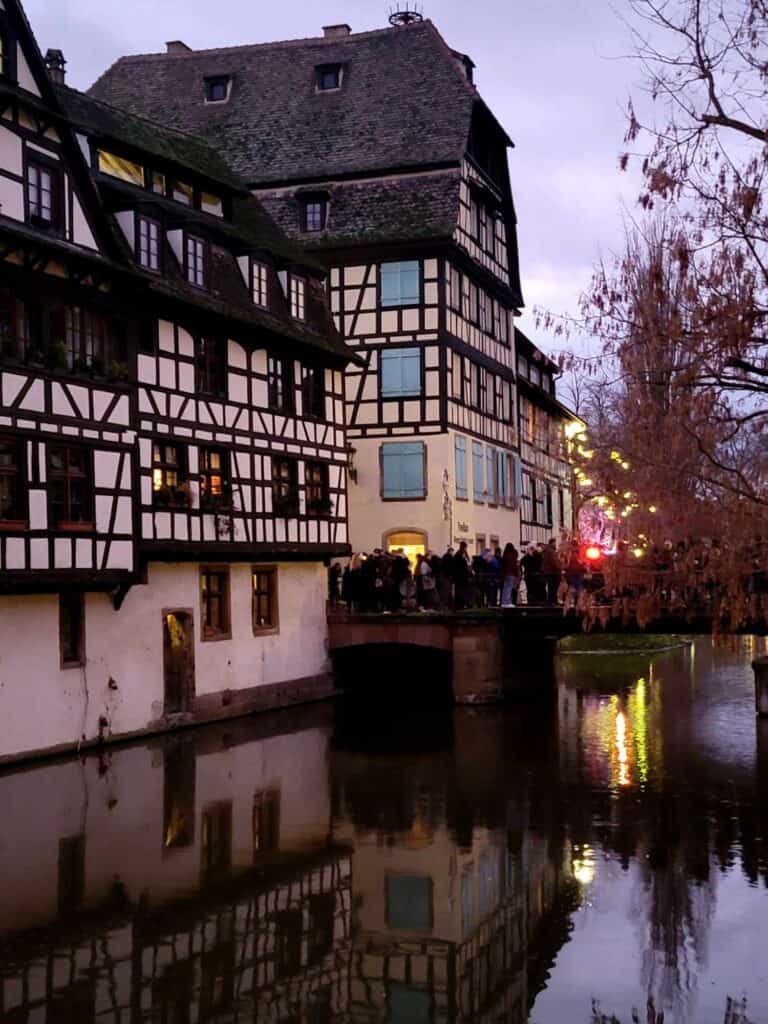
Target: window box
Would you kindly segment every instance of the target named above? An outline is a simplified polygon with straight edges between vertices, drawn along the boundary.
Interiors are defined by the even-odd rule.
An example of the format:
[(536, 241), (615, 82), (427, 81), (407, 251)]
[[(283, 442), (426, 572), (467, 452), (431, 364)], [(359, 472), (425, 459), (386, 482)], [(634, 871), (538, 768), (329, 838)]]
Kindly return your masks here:
[(307, 502), (307, 512), (319, 516), (329, 516), (333, 510), (333, 503), (330, 498), (316, 498)]
[(191, 496), (189, 486), (186, 482), (175, 486), (162, 486), (153, 492), (153, 502), (157, 507), (170, 508), (188, 508), (191, 504)]
[(200, 508), (202, 512), (218, 515), (230, 515), (234, 510), (233, 496), (230, 488), (224, 485), (220, 493), (201, 493), (200, 500)]
[(285, 517), (294, 517), (298, 515), (299, 509), (299, 504), (298, 497), (293, 495), (286, 495), (282, 496), (273, 496), (273, 514)]

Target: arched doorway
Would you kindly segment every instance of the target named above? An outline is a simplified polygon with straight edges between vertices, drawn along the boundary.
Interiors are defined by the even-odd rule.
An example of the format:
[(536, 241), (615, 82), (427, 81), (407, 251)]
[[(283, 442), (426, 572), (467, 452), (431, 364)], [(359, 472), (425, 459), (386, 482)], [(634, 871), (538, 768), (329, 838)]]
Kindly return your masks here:
[(418, 554), (426, 555), (427, 547), (427, 534), (423, 531), (416, 529), (399, 529), (388, 532), (384, 538), (384, 547), (386, 551), (402, 551), (413, 565)]

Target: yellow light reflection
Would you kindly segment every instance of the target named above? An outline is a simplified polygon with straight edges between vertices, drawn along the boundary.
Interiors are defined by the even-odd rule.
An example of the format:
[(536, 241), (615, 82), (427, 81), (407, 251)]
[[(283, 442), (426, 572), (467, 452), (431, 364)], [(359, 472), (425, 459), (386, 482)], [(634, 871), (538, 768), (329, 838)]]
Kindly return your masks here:
[(594, 880), (595, 874), (595, 858), (593, 849), (586, 843), (581, 850), (577, 845), (574, 849), (573, 868), (573, 876), (581, 885), (586, 886), (590, 884)]
[(618, 782), (619, 786), (627, 786), (631, 784), (628, 760), (626, 716), (620, 711), (616, 717), (616, 748), (619, 765)]

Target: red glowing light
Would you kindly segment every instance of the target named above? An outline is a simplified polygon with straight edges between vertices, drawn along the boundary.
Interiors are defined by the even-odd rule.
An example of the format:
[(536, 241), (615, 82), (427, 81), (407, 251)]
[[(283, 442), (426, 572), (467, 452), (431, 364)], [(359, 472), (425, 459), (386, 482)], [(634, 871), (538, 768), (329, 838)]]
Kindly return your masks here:
[(602, 556), (602, 552), (600, 548), (596, 546), (588, 546), (585, 551), (585, 557), (590, 561), (595, 561), (599, 560)]

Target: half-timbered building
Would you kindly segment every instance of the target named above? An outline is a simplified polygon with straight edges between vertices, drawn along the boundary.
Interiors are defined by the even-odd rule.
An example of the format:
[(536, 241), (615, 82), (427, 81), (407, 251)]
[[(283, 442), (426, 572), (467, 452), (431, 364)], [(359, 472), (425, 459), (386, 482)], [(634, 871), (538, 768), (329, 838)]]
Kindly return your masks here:
[(582, 422), (556, 398), (556, 381), (561, 372), (558, 364), (548, 357), (517, 328), (515, 336), (520, 452), (521, 532), (523, 542), (546, 543), (552, 536), (559, 540), (564, 535), (570, 536), (574, 530), (573, 472), (568, 460), (566, 428), (569, 424)]
[(517, 261), (516, 220), (507, 165), (508, 137), (478, 92), (470, 58), (448, 47), (432, 23), (410, 14), (395, 16), (387, 29), (354, 34), (346, 24), (326, 27), (322, 37), (198, 52), (176, 40), (165, 53), (120, 58), (92, 87), (91, 95), (203, 137), (227, 151), (234, 167), (287, 235), (318, 256), (330, 270), (330, 298), (337, 326), (360, 360), (345, 373), (345, 396), (351, 453), (349, 498), (352, 547), (360, 550), (382, 546), (414, 552), (466, 540), (480, 548), (519, 537), (513, 317), (522, 304)]
[(50, 50), (44, 62), (17, 0), (6, 0), (0, 10), (0, 677), (1, 758), (233, 714), (329, 692), (325, 643), (326, 563), (347, 550), (343, 371), (350, 354), (332, 323), (322, 265), (292, 245), (217, 152), (205, 142), (94, 100), (65, 86), (63, 55)]

